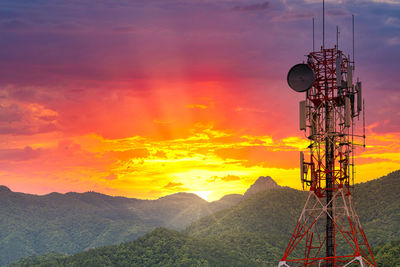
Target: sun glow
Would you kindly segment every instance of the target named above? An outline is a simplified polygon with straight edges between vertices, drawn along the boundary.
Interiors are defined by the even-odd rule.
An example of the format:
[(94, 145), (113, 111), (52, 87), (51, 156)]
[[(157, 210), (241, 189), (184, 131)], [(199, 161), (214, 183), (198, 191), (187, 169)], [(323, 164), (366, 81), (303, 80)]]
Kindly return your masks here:
[(194, 191), (196, 192), (191, 192), (193, 193), (205, 200), (208, 201), (210, 200), (208, 198), (211, 192), (212, 191)]

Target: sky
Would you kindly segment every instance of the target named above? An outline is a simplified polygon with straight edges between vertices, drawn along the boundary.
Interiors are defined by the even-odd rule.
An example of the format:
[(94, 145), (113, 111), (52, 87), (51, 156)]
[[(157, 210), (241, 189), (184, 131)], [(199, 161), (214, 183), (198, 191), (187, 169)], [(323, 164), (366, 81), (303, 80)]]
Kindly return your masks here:
[[(242, 193), (260, 176), (270, 176), (280, 185), (300, 189), (299, 168), (299, 150), (306, 150), (308, 142), (298, 127), (298, 104), (305, 96), (289, 89), (285, 76), (292, 65), (303, 62), (312, 48), (312, 17), (316, 20), (316, 46), (320, 48), (322, 28), (322, 2), (315, 0), (99, 0), (2, 0), (0, 6), (0, 183), (15, 191), (36, 194), (95, 191), (111, 195), (152, 199), (178, 192), (193, 192), (209, 200), (216, 200), (226, 194)], [(351, 55), (351, 15), (355, 14), (356, 28), (355, 75), (362, 81), (366, 106), (366, 149), (360, 148), (356, 151), (356, 182), (363, 182), (380, 177), (400, 168), (400, 92), (399, 88), (400, 58), (400, 0), (326, 0), (326, 46), (331, 47), (336, 43), (336, 24), (340, 28), (339, 48)]]

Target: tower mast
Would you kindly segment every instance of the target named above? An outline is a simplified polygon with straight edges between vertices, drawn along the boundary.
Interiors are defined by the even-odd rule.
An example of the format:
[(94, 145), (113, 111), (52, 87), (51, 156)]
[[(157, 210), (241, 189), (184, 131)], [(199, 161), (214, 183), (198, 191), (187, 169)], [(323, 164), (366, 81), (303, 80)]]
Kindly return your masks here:
[[(359, 219), (353, 206), (351, 194), (354, 178), (354, 139), (360, 136), (354, 133), (356, 119), (361, 115), (364, 107), (361, 91), (361, 81), (353, 82), (353, 72), (355, 68), (354, 55), (353, 50), (353, 60), (343, 54), (337, 45), (332, 48), (325, 48), (325, 36), (324, 24), (323, 29), (323, 44), (320, 51), (312, 51), (307, 57), (307, 64), (296, 64), (288, 73), (288, 85), (297, 92), (306, 92), (306, 99), (300, 102), (300, 129), (304, 131), (310, 142), (308, 153), (300, 152), (300, 159), (301, 181), (304, 188), (309, 188), (309, 194), (301, 214), (288, 245), (278, 266), (307, 266), (344, 267), (356, 264), (360, 266), (377, 266)], [(323, 1), (323, 14), (325, 17), (325, 5)]]

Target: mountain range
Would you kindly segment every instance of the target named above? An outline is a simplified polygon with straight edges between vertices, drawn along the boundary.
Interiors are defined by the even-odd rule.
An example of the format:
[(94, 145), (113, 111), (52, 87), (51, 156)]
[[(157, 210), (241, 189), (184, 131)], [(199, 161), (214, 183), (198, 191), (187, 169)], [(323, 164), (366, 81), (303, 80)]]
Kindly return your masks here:
[[(21, 257), (55, 251), (70, 254), (96, 247), (119, 243), (132, 240), (148, 232), (157, 227), (164, 227), (176, 230), (181, 230), (191, 223), (205, 216), (238, 203), (243, 199), (243, 195), (236, 194), (223, 196), (219, 201), (209, 202), (192, 193), (177, 193), (154, 200), (145, 200), (121, 197), (113, 197), (95, 192), (77, 193), (72, 192), (64, 194), (52, 193), (42, 196), (13, 192), (5, 186), (0, 186), (0, 229), (4, 230), (0, 232), (0, 267), (16, 260)], [(258, 185), (250, 190), (267, 189), (266, 181), (274, 181), (269, 177), (260, 177), (257, 181)], [(248, 191), (245, 196), (253, 194)]]
[[(208, 203), (198, 197), (180, 193), (145, 203), (154, 209), (148, 209), (147, 222), (153, 222), (147, 229), (166, 225), (157, 225), (158, 221), (154, 218), (169, 218), (168, 224), (179, 221), (167, 212), (154, 215), (158, 207), (169, 208), (179, 218), (185, 218), (178, 212), (179, 200), (190, 202), (192, 206), (186, 203), (186, 208), (201, 207), (205, 203), (206, 208), (197, 210), (201, 216), (193, 216), (185, 229), (181, 221), (175, 225), (175, 229), (184, 229), (179, 232), (162, 228), (158, 228), (135, 240), (125, 243), (80, 252), (71, 256), (64, 255), (74, 253), (48, 246), (46, 250), (30, 253), (37, 254), (52, 251), (59, 252), (22, 259), (10, 266), (163, 266), (167, 265), (180, 266), (192, 265), (197, 266), (276, 266), (289, 239), (306, 197), (306, 192), (280, 187), (270, 178), (260, 177), (256, 182), (244, 195), (227, 196), (216, 202)], [(400, 261), (398, 254), (400, 234), (400, 202), (397, 197), (400, 191), (400, 170), (379, 179), (361, 184), (356, 184), (353, 194), (356, 209), (371, 246), (376, 249), (377, 260), (381, 266), (390, 266), (394, 260)], [(99, 236), (95, 236), (95, 230), (85, 228), (87, 221), (83, 220), (83, 227), (78, 227), (82, 220), (73, 225), (71, 231), (78, 235), (94, 236), (97, 242), (100, 236), (107, 236), (106, 228), (112, 229), (113, 222), (121, 222), (123, 216), (110, 207), (119, 206), (112, 202), (124, 201), (141, 202), (141, 200), (109, 197), (95, 193), (78, 194), (74, 193), (74, 197), (83, 199), (88, 202), (85, 194), (101, 196), (105, 202), (97, 202), (93, 198), (91, 204), (92, 212), (87, 214), (88, 218), (97, 215), (96, 219), (107, 218), (112, 221), (107, 223), (102, 222)], [(128, 220), (142, 222), (145, 213), (143, 209), (141, 213), (131, 214)], [(141, 234), (128, 236), (121, 234), (141, 225), (139, 223), (124, 230), (114, 231), (122, 237), (135, 238)], [(37, 244), (37, 248), (50, 243), (59, 244), (59, 238), (52, 238)], [(57, 231), (49, 233), (48, 229), (41, 229), (41, 233), (58, 237)], [(102, 216), (95, 213), (93, 206), (98, 206), (100, 211), (107, 207)], [(3, 188), (0, 192), (0, 196), (5, 194), (19, 196)], [(90, 245), (78, 250), (83, 250), (96, 246), (94, 241)], [(8, 246), (7, 240), (0, 237), (3, 243), (0, 247)], [(80, 239), (69, 240), (71, 245), (73, 240), (82, 247)], [(64, 222), (58, 221), (62, 233)], [(122, 241), (109, 238), (115, 244)], [(186, 214), (194, 214), (185, 210)], [(27, 233), (30, 229), (20, 232)], [(126, 212), (124, 207), (120, 212)], [(119, 224), (120, 227), (129, 224)]]

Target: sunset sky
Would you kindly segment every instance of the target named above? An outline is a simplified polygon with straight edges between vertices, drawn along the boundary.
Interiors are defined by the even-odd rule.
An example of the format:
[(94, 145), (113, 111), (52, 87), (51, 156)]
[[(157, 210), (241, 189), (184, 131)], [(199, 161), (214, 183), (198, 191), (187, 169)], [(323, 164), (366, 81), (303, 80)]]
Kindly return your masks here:
[[(312, 48), (312, 17), (316, 18), (316, 45), (320, 47), (322, 27), (321, 1), (313, 0), (97, 0), (2, 0), (0, 4), (0, 183), (15, 191), (39, 194), (74, 191), (83, 192), (91, 190), (112, 195), (152, 199), (177, 192), (194, 192), (211, 201), (230, 193), (242, 193), (260, 176), (270, 176), (280, 185), (300, 189), (298, 151), (306, 148), (308, 143), (298, 126), (298, 102), (306, 96), (287, 87), (286, 76), (290, 66), (303, 61)], [(331, 47), (336, 43), (336, 24), (340, 27), (339, 48), (351, 54), (351, 13), (356, 15), (356, 76), (362, 79), (366, 106), (367, 149), (357, 149), (356, 183), (377, 178), (400, 168), (400, 0), (374, 0), (340, 1), (332, 0), (326, 2), (326, 44)]]

